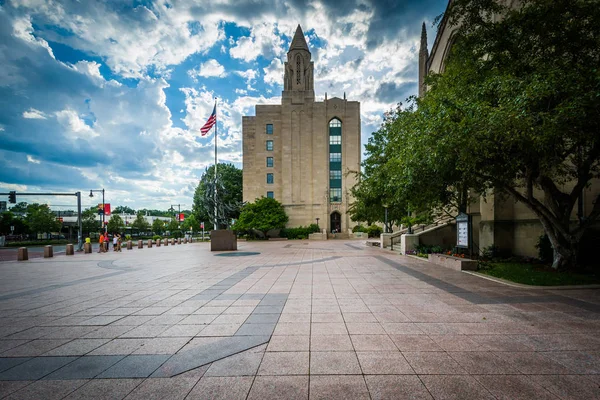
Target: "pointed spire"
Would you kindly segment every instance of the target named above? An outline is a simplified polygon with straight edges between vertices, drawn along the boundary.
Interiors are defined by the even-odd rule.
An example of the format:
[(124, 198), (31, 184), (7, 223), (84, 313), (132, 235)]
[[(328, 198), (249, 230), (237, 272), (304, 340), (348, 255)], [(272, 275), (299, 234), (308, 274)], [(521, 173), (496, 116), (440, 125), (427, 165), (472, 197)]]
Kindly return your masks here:
[(301, 27), (299, 23), (291, 43), (289, 51), (296, 50), (304, 50), (309, 51), (308, 46), (306, 41)]
[(423, 22), (422, 27), (421, 37), (420, 52), (424, 52), (426, 53), (428, 51), (427, 46), (427, 34), (425, 22)]

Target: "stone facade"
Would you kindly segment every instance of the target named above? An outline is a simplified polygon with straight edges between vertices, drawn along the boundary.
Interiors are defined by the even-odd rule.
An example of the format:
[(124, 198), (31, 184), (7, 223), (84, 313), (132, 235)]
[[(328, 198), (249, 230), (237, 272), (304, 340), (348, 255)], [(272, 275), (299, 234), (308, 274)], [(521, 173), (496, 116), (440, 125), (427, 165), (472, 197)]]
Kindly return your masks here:
[(361, 139), (360, 103), (336, 97), (328, 99), (326, 94), (323, 102), (315, 101), (314, 84), (314, 67), (308, 47), (300, 26), (298, 26), (288, 52), (284, 73), (284, 86), (281, 105), (255, 105), (255, 116), (244, 116), (242, 121), (243, 141), (243, 200), (249, 203), (260, 197), (272, 196), (283, 204), (289, 218), (288, 227), (313, 224), (319, 218), (319, 227), (345, 232), (354, 225), (346, 211), (351, 201), (349, 196), (350, 188), (356, 183), (356, 176), (348, 172), (360, 170)]
[[(518, 256), (537, 257), (538, 251), (535, 246), (540, 235), (544, 233), (542, 226), (537, 217), (525, 204), (515, 201), (512, 197), (502, 196), (490, 191), (485, 198), (481, 197), (469, 206), (468, 212), (473, 218), (473, 239), (476, 249), (482, 250), (492, 245), (499, 249)], [(453, 43), (456, 26), (451, 26), (443, 17), (430, 53), (427, 48), (427, 35), (424, 23), (422, 28), (421, 45), (419, 56), (419, 96), (423, 95), (427, 89), (423, 82), (426, 75), (431, 72), (440, 73), (444, 71), (446, 61)], [(591, 185), (583, 192), (583, 215), (588, 215), (593, 206), (593, 201), (600, 193), (600, 181), (592, 180)], [(519, 0), (498, 0), (511, 7), (519, 7)], [(574, 208), (571, 218), (575, 222), (577, 218), (577, 207)], [(568, 189), (573, 184), (566, 184), (564, 189)], [(449, 0), (449, 7), (453, 1)], [(538, 194), (537, 198), (543, 197)]]

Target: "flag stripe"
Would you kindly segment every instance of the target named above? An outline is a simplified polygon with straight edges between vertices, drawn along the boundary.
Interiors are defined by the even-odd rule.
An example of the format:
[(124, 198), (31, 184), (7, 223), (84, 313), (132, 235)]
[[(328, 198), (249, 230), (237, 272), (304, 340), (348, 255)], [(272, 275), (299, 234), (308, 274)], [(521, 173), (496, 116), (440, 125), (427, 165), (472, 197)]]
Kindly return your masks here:
[(215, 125), (216, 121), (216, 104), (214, 109), (212, 113), (200, 131), (201, 131), (202, 136), (205, 136), (210, 129)]

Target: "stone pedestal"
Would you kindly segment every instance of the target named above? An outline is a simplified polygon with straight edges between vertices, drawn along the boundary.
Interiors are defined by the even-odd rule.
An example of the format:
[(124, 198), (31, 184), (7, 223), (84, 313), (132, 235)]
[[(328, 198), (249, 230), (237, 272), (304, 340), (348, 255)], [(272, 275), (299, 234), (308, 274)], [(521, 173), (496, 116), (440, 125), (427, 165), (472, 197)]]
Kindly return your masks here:
[(92, 253), (92, 244), (90, 243), (85, 243), (84, 246), (84, 253), (88, 254), (91, 253)]
[(18, 261), (24, 261), (28, 260), (28, 249), (25, 247), (20, 247), (18, 250)]
[(143, 242), (142, 240), (138, 240), (138, 248), (141, 249), (143, 248)]
[(400, 244), (401, 252), (402, 254), (406, 254), (407, 251), (414, 251), (419, 243), (419, 237), (415, 234), (405, 234), (401, 235), (401, 240)]
[(234, 232), (230, 230), (213, 230), (210, 235), (211, 251), (226, 251), (237, 250), (237, 238)]
[(193, 242), (193, 238), (191, 237), (190, 236), (189, 243), (192, 243)]
[(176, 243), (176, 239), (172, 238), (171, 241), (171, 245), (175, 245)]
[(66, 255), (74, 255), (74, 245), (72, 244), (67, 244), (66, 249)]
[(161, 239), (157, 239), (156, 242), (156, 246), (158, 247), (162, 246), (161, 245), (162, 240)]
[(164, 245), (167, 246), (169, 245), (169, 239), (164, 239)]
[(152, 239), (149, 239), (147, 243), (147, 247), (150, 248), (152, 248)]
[(183, 241), (184, 244), (187, 244), (187, 240), (188, 242), (187, 238), (184, 238)]
[(50, 245), (48, 245), (44, 247), (44, 258), (52, 258), (53, 256), (53, 247)]
[(129, 239), (129, 241), (127, 241), (127, 250), (131, 250), (132, 248), (132, 243)]

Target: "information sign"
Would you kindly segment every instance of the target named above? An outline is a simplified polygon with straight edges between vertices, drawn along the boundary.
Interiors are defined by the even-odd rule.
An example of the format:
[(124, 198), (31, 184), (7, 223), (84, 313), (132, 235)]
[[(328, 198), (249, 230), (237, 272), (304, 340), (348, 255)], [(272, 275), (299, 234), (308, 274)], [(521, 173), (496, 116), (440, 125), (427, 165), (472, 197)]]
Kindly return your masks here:
[(462, 213), (456, 217), (457, 235), (457, 247), (465, 248), (469, 248), (469, 236), (470, 238), (469, 231), (470, 228), (469, 223), (469, 215)]

